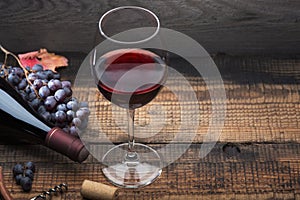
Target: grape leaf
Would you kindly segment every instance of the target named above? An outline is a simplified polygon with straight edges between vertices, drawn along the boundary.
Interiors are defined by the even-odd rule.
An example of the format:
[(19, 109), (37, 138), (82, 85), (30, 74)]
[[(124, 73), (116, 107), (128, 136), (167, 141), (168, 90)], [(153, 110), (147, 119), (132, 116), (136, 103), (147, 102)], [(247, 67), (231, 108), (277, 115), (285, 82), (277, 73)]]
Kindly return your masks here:
[(18, 56), (23, 66), (29, 66), (30, 68), (34, 66), (35, 64), (39, 64), (43, 65), (44, 69), (49, 69), (55, 72), (56, 72), (56, 68), (68, 66), (68, 59), (63, 56), (54, 54), (55, 53), (50, 53), (46, 50), (48, 49), (39, 49), (41, 50), (26, 53), (22, 54), (19, 54)]

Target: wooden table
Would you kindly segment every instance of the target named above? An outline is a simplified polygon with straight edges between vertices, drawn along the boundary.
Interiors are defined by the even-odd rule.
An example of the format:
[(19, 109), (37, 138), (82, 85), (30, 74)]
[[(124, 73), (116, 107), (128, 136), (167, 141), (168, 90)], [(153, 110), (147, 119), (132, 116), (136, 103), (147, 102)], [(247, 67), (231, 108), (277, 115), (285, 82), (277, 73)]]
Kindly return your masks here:
[[(225, 125), (216, 145), (205, 158), (199, 159), (199, 149), (207, 132), (211, 111), (211, 101), (203, 79), (194, 76), (192, 68), (185, 62), (172, 59), (172, 65), (187, 77), (196, 92), (201, 119), (199, 128), (191, 146), (181, 157), (172, 164), (164, 168), (161, 177), (154, 183), (144, 188), (132, 190), (120, 189), (120, 199), (294, 199), (300, 199), (300, 131), (299, 105), (300, 61), (299, 56), (300, 44), (299, 1), (265, 0), (245, 0), (233, 1), (229, 0), (193, 1), (182, 0), (166, 1), (157, 0), (151, 1), (136, 0), (138, 1), (127, 1), (125, 5), (135, 5), (145, 7), (157, 13), (164, 27), (180, 31), (194, 38), (212, 54), (224, 81), (227, 98), (227, 105)], [(65, 1), (18, 1), (0, 1), (0, 44), (14, 52), (25, 52), (45, 47), (52, 52), (59, 52), (70, 59), (70, 67), (60, 70), (64, 78), (74, 80), (77, 70), (85, 56), (93, 47), (97, 33), (97, 23), (100, 17), (105, 11), (125, 4), (120, 1), (71, 0)], [(15, 199), (27, 199), (40, 192), (62, 182), (67, 182), (70, 187), (68, 193), (53, 199), (82, 199), (79, 192), (83, 180), (87, 179), (109, 184), (101, 172), (102, 165), (92, 156), (82, 164), (76, 164), (63, 156), (38, 145), (6, 145), (0, 145), (0, 164), (3, 168), (5, 185)], [(140, 140), (155, 147), (169, 143), (176, 132), (180, 121), (176, 99), (169, 91), (163, 90), (153, 102), (164, 106), (168, 109), (166, 126), (156, 137)], [(110, 106), (97, 92), (90, 100), (91, 105), (98, 101), (98, 110), (90, 117), (90, 127), (101, 122), (108, 135), (116, 144), (127, 138), (117, 127), (109, 114)], [(17, 163), (31, 160), (37, 164), (37, 170), (31, 194), (23, 193), (13, 180), (11, 169)], [(137, 125), (148, 124), (145, 106), (138, 115)]]
[[(190, 148), (177, 160), (172, 164), (164, 168), (161, 177), (154, 183), (144, 188), (131, 190), (121, 189), (119, 199), (265, 199), (299, 199), (300, 179), (299, 180), (300, 167), (299, 155), (300, 149), (299, 120), (299, 84), (300, 60), (296, 57), (264, 57), (216, 55), (214, 59), (223, 77), (227, 98), (227, 114), (224, 128), (218, 142), (209, 154), (203, 159), (199, 159), (199, 149), (207, 130), (211, 109), (210, 99), (203, 80), (190, 76), (189, 68), (186, 66), (185, 74), (189, 79), (196, 92), (201, 113), (200, 126)], [(67, 182), (70, 187), (70, 191), (58, 199), (81, 199), (79, 191), (83, 180), (87, 179), (109, 184), (101, 172), (102, 165), (95, 159), (91, 157), (82, 164), (77, 164), (62, 156), (39, 145), (0, 145), (0, 163), (3, 167), (5, 185), (15, 199), (23, 199), (28, 197), (61, 182)], [(178, 115), (174, 109), (175, 101), (164, 89), (152, 103), (160, 103), (169, 111), (166, 126), (160, 133), (153, 138), (140, 140), (154, 146), (167, 144), (173, 138), (172, 133), (178, 131)], [(99, 104), (99, 110), (90, 116), (90, 124), (101, 123), (110, 138), (117, 143), (126, 139), (126, 135), (116, 128), (111, 115), (107, 115), (110, 104), (97, 93), (95, 97)], [(12, 178), (11, 168), (18, 162), (30, 161), (34, 161), (37, 166), (37, 170), (31, 194), (25, 194), (21, 192), (21, 188), (15, 184)], [(63, 77), (71, 79), (75, 77), (71, 73), (83, 57), (68, 55), (71, 59), (70, 68), (61, 70)], [(183, 62), (175, 60), (171, 64), (179, 69), (187, 65)], [(146, 123), (142, 110), (138, 115), (137, 124)], [(143, 110), (147, 110), (147, 105)]]

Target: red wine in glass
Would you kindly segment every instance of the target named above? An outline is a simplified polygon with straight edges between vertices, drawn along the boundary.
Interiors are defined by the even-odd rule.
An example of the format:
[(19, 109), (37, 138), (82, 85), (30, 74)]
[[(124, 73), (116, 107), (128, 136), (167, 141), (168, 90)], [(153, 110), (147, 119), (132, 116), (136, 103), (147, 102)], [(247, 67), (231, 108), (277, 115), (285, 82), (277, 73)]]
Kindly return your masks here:
[(120, 49), (108, 53), (102, 56), (102, 57), (94, 69), (94, 73), (96, 74), (98, 88), (105, 98), (117, 105), (124, 108), (135, 109), (143, 106), (153, 100), (160, 90), (161, 89), (166, 77), (166, 70), (167, 68), (163, 60), (157, 55), (149, 51), (141, 49)]
[(98, 24), (100, 33), (105, 41), (105, 47), (119, 47), (120, 49), (109, 52), (103, 55), (103, 50), (100, 45), (93, 50), (90, 58), (93, 76), (96, 81), (97, 87), (104, 97), (116, 105), (126, 109), (127, 113), (128, 137), (128, 141), (110, 148), (102, 157), (101, 161), (103, 165), (102, 172), (111, 183), (120, 187), (129, 188), (136, 188), (148, 185), (158, 178), (162, 171), (163, 162), (161, 157), (156, 150), (151, 147), (135, 141), (134, 127), (135, 109), (145, 105), (154, 99), (166, 81), (167, 73), (167, 67), (162, 59), (157, 54), (150, 52), (154, 49), (147, 50), (134, 48), (136, 46), (146, 46), (145, 42), (153, 44), (159, 44), (158, 49), (163, 49), (159, 34), (160, 26), (159, 18), (151, 11), (142, 7), (132, 6), (122, 6), (110, 10), (103, 14), (100, 19)]

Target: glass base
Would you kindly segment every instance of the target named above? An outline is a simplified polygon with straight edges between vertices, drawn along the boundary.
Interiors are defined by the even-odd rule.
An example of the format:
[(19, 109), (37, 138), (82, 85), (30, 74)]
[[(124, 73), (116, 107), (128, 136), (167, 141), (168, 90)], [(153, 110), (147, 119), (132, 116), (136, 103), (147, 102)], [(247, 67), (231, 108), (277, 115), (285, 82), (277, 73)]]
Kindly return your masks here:
[(162, 162), (160, 157), (156, 151), (150, 147), (139, 143), (134, 144), (134, 153), (128, 151), (128, 144), (126, 143), (114, 147), (107, 152), (102, 159), (102, 163), (107, 166), (102, 169), (104, 174), (108, 179), (111, 183), (117, 186), (127, 188), (136, 188), (148, 185), (158, 178), (162, 172), (161, 165), (162, 167)]

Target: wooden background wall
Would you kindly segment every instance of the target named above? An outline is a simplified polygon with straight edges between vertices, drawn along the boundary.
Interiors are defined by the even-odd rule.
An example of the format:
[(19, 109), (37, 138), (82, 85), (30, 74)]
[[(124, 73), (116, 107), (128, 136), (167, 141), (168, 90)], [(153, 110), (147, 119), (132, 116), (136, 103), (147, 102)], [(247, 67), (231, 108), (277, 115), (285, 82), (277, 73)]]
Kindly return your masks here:
[(142, 6), (152, 10), (160, 17), (163, 27), (177, 30), (186, 34), (195, 39), (211, 53), (223, 52), (230, 54), (298, 54), (300, 50), (300, 0), (294, 0), (153, 0), (149, 1), (141, 0), (61, 0), (0, 0), (0, 43), (10, 50), (19, 52), (33, 50), (43, 47), (48, 47), (51, 51), (70, 52), (89, 52), (93, 46), (94, 37), (97, 31), (97, 21), (104, 12), (112, 8), (123, 5), (133, 5)]

